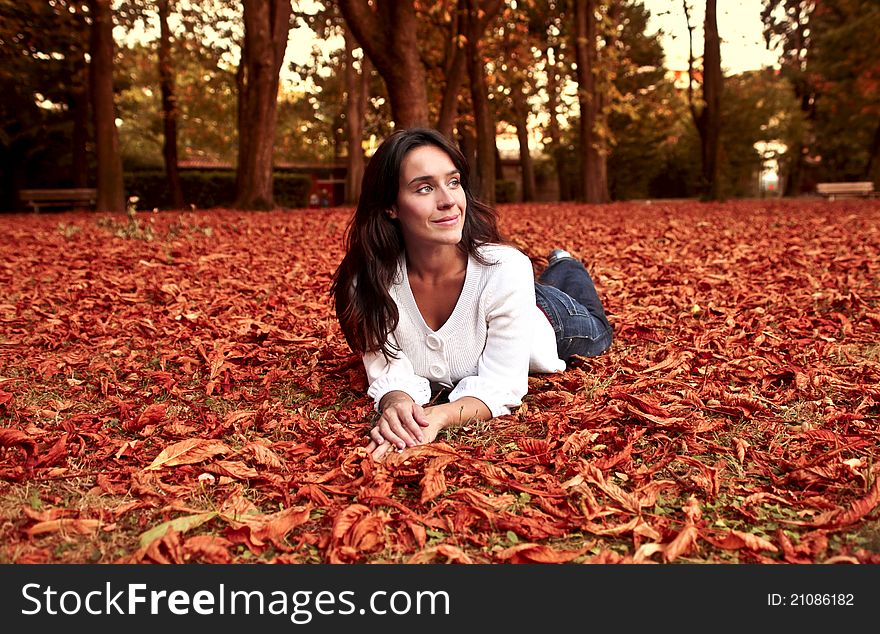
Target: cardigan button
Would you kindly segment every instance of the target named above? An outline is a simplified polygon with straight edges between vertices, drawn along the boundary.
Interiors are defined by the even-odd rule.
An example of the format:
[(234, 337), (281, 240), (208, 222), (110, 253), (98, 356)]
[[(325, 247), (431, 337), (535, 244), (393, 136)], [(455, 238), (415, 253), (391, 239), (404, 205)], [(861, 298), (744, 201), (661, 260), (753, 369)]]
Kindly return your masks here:
[(439, 379), (445, 376), (445, 368), (438, 364), (430, 365), (429, 372), (434, 379)]
[(442, 349), (443, 343), (440, 338), (433, 334), (429, 334), (426, 338), (426, 344), (428, 348), (435, 351)]

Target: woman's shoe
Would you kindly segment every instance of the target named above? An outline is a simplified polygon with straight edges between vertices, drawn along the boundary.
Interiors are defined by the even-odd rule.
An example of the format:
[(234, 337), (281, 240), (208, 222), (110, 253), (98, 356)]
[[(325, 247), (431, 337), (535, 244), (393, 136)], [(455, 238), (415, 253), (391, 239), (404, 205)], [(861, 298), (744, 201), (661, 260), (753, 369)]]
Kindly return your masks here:
[(548, 263), (547, 262), (548, 267), (553, 265), (557, 262), (563, 259), (572, 259), (573, 257), (570, 253), (564, 250), (560, 249), (553, 249), (549, 254), (547, 259)]

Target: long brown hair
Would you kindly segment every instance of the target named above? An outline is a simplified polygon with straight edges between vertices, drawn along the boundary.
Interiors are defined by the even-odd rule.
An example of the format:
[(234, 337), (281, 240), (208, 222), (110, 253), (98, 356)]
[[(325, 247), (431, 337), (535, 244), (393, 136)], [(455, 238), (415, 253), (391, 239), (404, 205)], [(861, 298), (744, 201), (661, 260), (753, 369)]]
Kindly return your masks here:
[(397, 357), (395, 351), (388, 343), (388, 335), (396, 328), (399, 321), (399, 311), (389, 291), (397, 271), (399, 257), (405, 248), (399, 221), (390, 218), (386, 212), (396, 203), (402, 162), (410, 151), (421, 146), (432, 145), (444, 151), (459, 171), (461, 184), (466, 195), (467, 209), (459, 250), (487, 265), (477, 249), (483, 244), (504, 242), (497, 227), (497, 216), (492, 208), (476, 199), (470, 191), (468, 165), (464, 156), (453, 143), (437, 131), (425, 127), (395, 131), (381, 144), (366, 166), (358, 205), (348, 225), (344, 242), (346, 253), (334, 275), (331, 292), (334, 296), (337, 317), (348, 344), (354, 352), (381, 351), (387, 356)]

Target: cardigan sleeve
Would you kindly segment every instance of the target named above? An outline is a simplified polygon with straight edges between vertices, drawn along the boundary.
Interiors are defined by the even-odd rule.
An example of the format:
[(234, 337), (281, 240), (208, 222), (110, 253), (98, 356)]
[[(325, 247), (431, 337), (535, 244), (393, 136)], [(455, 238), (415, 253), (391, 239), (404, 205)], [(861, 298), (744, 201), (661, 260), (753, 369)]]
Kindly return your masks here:
[[(374, 399), (376, 411), (379, 411), (379, 404), (381, 400), (389, 391), (401, 391), (407, 393), (418, 405), (423, 405), (430, 401), (431, 395), (430, 383), (427, 379), (416, 374), (412, 363), (401, 350), (396, 350), (397, 357), (386, 358), (381, 351), (364, 353), (363, 360), (369, 386), (367, 394)], [(389, 336), (389, 342), (394, 349), (398, 346), (396, 340), (392, 332)]]
[(534, 276), (530, 260), (521, 252), (512, 249), (496, 265), (490, 268), (494, 279), (486, 286), (481, 301), (485, 301), (485, 312), (487, 324), (487, 337), (485, 347), (478, 361), (476, 375), (463, 378), (449, 395), (450, 403), (468, 395), (483, 401), (494, 416), (506, 415), (521, 404), (521, 399), (527, 392), (532, 333), (530, 314), (535, 305)]

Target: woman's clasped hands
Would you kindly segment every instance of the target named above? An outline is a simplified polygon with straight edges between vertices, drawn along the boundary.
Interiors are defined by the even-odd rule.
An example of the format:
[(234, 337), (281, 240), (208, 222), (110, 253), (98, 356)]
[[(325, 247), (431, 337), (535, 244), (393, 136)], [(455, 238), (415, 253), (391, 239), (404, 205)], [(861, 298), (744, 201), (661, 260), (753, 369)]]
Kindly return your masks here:
[(432, 442), (443, 427), (439, 414), (433, 407), (423, 407), (415, 403), (409, 395), (401, 393), (390, 393), (381, 401), (381, 414), (375, 425), (369, 433), (370, 441), (366, 448), (374, 459), (380, 459), (390, 451), (400, 451), (407, 448)]

